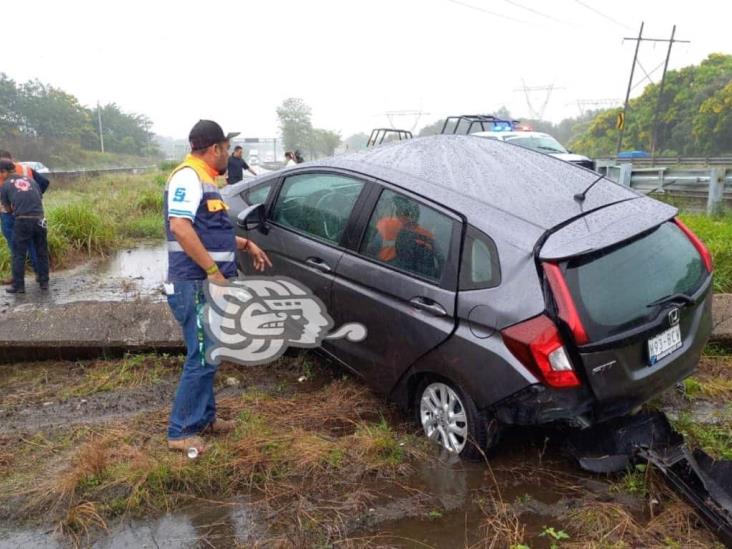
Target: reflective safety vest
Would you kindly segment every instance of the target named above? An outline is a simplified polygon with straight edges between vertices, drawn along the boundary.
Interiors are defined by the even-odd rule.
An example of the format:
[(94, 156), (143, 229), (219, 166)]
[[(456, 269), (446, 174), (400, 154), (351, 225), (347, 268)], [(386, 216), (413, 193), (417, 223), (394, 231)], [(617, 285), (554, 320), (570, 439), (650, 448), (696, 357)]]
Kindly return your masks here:
[(416, 240), (417, 244), (427, 247), (431, 249), (433, 236), (431, 232), (408, 220), (397, 217), (388, 217), (380, 219), (377, 223), (377, 230), (382, 238), (382, 247), (378, 254), (380, 260), (386, 262), (391, 262), (397, 257), (396, 242), (398, 236), (402, 229), (409, 229), (417, 235), (425, 238)]
[(15, 163), (15, 170), (17, 174), (25, 177), (30, 179), (34, 179), (32, 169), (24, 165), (19, 163)]
[(237, 276), (236, 257), (235, 258), (236, 242), (234, 227), (227, 213), (227, 207), (220, 194), (215, 182), (216, 175), (204, 161), (189, 154), (183, 162), (175, 168), (168, 179), (164, 195), (164, 216), (167, 239), (168, 255), (168, 280), (172, 282), (183, 280), (203, 280), (207, 278), (206, 272), (187, 255), (170, 230), (170, 222), (168, 216), (168, 195), (170, 181), (174, 174), (185, 168), (192, 168), (197, 174), (202, 187), (202, 197), (196, 212), (193, 227), (204, 247), (218, 266), (223, 276), (228, 278)]

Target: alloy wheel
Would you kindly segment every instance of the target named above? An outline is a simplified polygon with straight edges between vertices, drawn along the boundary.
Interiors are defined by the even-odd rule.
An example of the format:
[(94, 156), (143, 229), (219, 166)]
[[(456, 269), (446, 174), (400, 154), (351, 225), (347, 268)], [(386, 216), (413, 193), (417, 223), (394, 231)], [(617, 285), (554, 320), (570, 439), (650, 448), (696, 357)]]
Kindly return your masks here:
[(420, 417), (421, 423), (427, 437), (438, 443), (449, 452), (459, 454), (466, 445), (468, 438), (468, 424), (467, 415), (463, 404), (457, 393), (447, 384), (440, 382), (435, 382), (425, 386), (420, 403)]

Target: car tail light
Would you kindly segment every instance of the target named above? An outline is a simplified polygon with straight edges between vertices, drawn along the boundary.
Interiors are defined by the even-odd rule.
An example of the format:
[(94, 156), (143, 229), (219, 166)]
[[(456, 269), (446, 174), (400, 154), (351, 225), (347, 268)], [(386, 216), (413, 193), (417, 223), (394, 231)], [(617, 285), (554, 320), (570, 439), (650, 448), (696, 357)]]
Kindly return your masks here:
[(579, 315), (568, 286), (560, 268), (557, 264), (551, 263), (544, 263), (543, 267), (553, 294), (555, 300), (557, 304), (559, 316), (567, 325), (575, 338), (575, 342), (579, 345), (586, 344), (589, 340), (587, 334)]
[(682, 230), (697, 250), (701, 257), (708, 272), (711, 273), (713, 269), (712, 256), (702, 241), (677, 217), (674, 220), (675, 224)]
[(529, 320), (504, 329), (501, 333), (505, 344), (517, 359), (548, 385), (555, 388), (565, 388), (578, 387), (580, 383), (567, 354), (557, 327), (546, 315), (540, 315)]

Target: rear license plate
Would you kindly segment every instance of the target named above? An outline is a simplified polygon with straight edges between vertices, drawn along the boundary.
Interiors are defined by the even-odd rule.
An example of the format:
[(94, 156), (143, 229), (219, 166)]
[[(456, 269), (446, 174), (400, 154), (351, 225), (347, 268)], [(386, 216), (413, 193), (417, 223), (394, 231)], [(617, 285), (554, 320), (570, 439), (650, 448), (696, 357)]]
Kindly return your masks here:
[(656, 336), (648, 340), (649, 360), (650, 364), (653, 365), (663, 358), (669, 355), (682, 346), (682, 340), (679, 324), (668, 329)]

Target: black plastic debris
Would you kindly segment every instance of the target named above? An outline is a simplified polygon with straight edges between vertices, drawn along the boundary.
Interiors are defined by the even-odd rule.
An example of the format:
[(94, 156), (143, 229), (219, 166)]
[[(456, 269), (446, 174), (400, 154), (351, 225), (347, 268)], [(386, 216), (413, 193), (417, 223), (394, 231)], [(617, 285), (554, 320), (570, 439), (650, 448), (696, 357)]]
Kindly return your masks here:
[(607, 422), (585, 430), (573, 432), (566, 442), (566, 449), (578, 462), (583, 469), (597, 473), (619, 472), (640, 461), (651, 463), (663, 474), (670, 486), (693, 506), (698, 514), (727, 547), (732, 547), (732, 461), (715, 460), (701, 450), (691, 450), (685, 445), (683, 436), (673, 429), (664, 414), (656, 412), (640, 414)]

